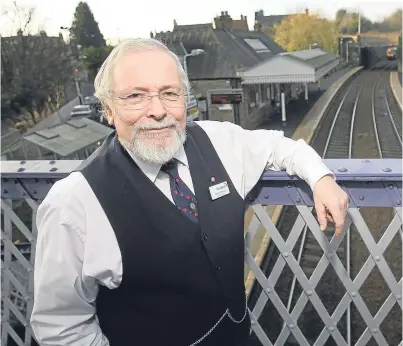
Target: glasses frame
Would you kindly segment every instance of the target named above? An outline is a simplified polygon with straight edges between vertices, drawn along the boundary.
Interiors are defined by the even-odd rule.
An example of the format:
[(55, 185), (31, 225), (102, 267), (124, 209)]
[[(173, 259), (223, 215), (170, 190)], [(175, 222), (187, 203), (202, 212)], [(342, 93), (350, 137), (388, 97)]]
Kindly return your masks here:
[[(120, 96), (112, 93), (112, 98), (118, 102), (124, 108), (130, 110), (141, 110), (149, 106), (153, 97), (158, 97), (160, 101), (165, 107), (170, 108), (177, 108), (186, 107), (188, 94), (187, 94), (181, 89), (178, 101), (178, 105), (179, 106), (173, 106), (166, 103), (167, 101), (163, 99), (161, 95), (164, 91), (154, 91), (144, 92), (148, 95), (144, 97), (145, 101), (146, 101), (144, 105), (133, 105), (127, 104), (126, 99), (127, 101), (130, 94), (127, 96)], [(183, 101), (183, 104), (179, 101)], [(176, 102), (175, 100), (170, 102)]]

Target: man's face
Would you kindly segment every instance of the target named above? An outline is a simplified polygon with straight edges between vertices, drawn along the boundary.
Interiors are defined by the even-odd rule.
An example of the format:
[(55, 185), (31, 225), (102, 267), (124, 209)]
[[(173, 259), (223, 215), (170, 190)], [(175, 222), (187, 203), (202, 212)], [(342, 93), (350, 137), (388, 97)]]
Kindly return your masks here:
[(126, 149), (139, 158), (149, 162), (161, 164), (171, 160), (186, 139), (186, 109), (184, 93), (177, 65), (174, 60), (168, 53), (157, 50), (149, 50), (141, 52), (128, 52), (120, 58), (114, 70), (113, 79), (113, 97), (112, 104), (113, 111), (109, 119), (112, 117), (119, 139)]

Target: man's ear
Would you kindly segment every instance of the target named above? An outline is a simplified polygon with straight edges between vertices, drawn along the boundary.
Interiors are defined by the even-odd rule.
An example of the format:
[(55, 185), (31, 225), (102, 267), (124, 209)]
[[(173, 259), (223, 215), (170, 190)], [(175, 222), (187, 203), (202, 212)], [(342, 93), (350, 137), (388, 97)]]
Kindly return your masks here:
[(105, 116), (110, 126), (114, 124), (114, 116), (111, 108), (108, 104), (104, 103), (103, 105), (104, 113), (105, 111)]

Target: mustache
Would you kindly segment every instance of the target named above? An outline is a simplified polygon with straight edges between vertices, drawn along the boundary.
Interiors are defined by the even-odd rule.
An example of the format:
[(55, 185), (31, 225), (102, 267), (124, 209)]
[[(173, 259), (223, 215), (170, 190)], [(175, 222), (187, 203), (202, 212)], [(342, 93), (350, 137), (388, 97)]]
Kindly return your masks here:
[(176, 121), (173, 119), (165, 119), (158, 122), (147, 124), (139, 124), (134, 126), (134, 130), (136, 131), (147, 130), (157, 130), (170, 127), (177, 127), (178, 125), (177, 121)]

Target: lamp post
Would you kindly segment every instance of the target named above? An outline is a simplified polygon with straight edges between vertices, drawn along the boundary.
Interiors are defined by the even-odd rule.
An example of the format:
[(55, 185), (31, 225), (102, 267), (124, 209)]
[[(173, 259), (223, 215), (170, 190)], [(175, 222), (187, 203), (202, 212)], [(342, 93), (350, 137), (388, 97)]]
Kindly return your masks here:
[[(77, 96), (81, 105), (83, 104), (83, 97), (80, 84), (84, 67), (83, 61), (86, 57), (82, 55), (82, 51), (81, 50), (82, 46), (80, 45), (76, 45), (76, 47), (78, 54), (78, 62), (74, 62), (72, 61), (73, 66), (74, 64), (73, 71), (74, 81), (77, 93)], [(71, 29), (68, 27), (61, 26), (60, 29), (65, 31), (69, 31)], [(72, 45), (71, 40), (69, 44), (70, 48), (70, 52), (72, 52)], [(79, 65), (79, 68), (77, 68), (77, 65)]]
[(202, 49), (193, 49), (191, 52), (191, 53), (185, 55), (184, 58), (184, 70), (187, 76), (188, 73), (187, 66), (187, 58), (192, 56), (196, 56), (200, 55), (205, 54), (205, 51)]

